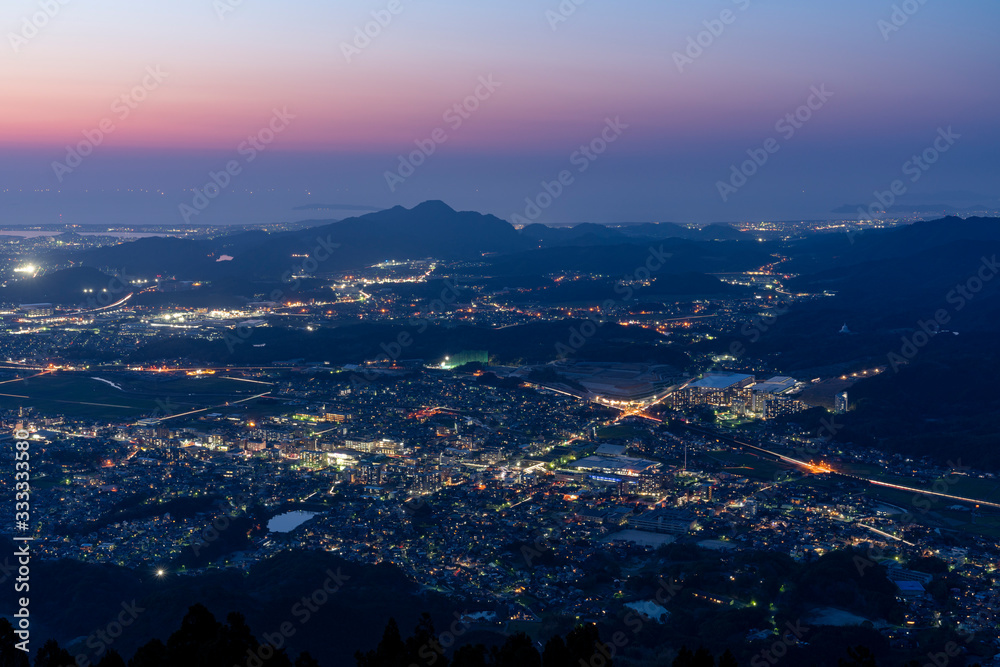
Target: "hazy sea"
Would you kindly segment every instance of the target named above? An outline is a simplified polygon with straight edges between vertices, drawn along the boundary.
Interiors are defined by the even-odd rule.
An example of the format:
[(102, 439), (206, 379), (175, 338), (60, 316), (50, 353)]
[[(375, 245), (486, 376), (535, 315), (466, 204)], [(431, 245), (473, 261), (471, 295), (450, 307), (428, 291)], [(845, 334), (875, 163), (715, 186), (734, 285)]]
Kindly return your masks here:
[[(300, 207), (323, 201), (302, 192), (226, 190), (214, 199), (197, 202), (203, 210), (195, 206), (194, 193), (187, 191), (160, 192), (142, 191), (103, 192), (11, 191), (0, 192), (0, 228), (49, 224), (107, 225), (111, 226), (176, 225), (201, 225), (254, 224), (341, 219), (364, 213), (359, 210), (331, 208), (296, 210)], [(182, 205), (189, 207), (182, 211)]]

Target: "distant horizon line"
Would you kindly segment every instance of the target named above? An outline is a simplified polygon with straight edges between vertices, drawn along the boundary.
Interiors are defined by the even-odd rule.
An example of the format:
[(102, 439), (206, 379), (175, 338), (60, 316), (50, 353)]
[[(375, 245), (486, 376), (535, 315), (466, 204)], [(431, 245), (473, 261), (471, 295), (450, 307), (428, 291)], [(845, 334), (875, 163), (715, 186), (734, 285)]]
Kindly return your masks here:
[[(274, 220), (283, 213), (272, 210), (274, 217), (270, 220), (247, 221), (241, 220), (202, 222), (191, 221), (65, 222), (1, 222), (0, 229), (7, 236), (31, 232), (35, 235), (54, 234), (77, 231), (86, 234), (106, 232), (111, 235), (135, 234), (184, 235), (236, 229), (268, 231), (277, 228), (303, 229), (337, 223), (397, 209), (410, 211), (422, 208), (436, 207), (459, 213), (469, 213), (496, 218), (519, 231), (530, 225), (538, 224), (551, 229), (570, 229), (585, 225), (594, 225), (610, 229), (628, 228), (643, 225), (670, 225), (694, 231), (702, 231), (714, 226), (727, 227), (746, 233), (770, 234), (785, 232), (802, 225), (844, 225), (877, 222), (889, 227), (952, 217), (966, 218), (975, 217), (1000, 218), (1000, 207), (992, 209), (985, 205), (966, 207), (944, 204), (914, 204), (910, 206), (894, 205), (880, 212), (883, 217), (868, 219), (848, 212), (856, 208), (848, 204), (838, 207), (828, 217), (772, 218), (757, 217), (703, 222), (682, 222), (674, 220), (643, 220), (596, 222), (587, 220), (555, 221), (510, 220), (499, 215), (468, 208), (457, 209), (441, 199), (428, 199), (408, 207), (399, 203), (378, 208), (365, 204), (343, 203), (314, 203), (280, 207), (297, 216)], [(348, 214), (335, 217), (306, 217), (310, 212), (321, 213), (340, 211)], [(164, 195), (165, 191), (140, 189), (144, 193)], [(746, 228), (755, 225), (775, 225), (774, 230), (764, 227)], [(10, 191), (0, 189), (0, 196)]]

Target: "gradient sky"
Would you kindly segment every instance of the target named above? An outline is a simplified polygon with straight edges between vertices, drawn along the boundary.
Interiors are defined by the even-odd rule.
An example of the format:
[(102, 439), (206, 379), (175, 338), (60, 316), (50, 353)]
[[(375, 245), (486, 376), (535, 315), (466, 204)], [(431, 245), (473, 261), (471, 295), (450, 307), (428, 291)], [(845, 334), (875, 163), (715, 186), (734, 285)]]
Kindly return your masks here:
[[(509, 218), (563, 169), (574, 170), (574, 181), (538, 219), (542, 222), (660, 220), (703, 222), (720, 220), (826, 218), (837, 205), (871, 203), (874, 191), (887, 189), (910, 157), (933, 144), (938, 128), (951, 126), (962, 137), (918, 182), (909, 184), (905, 202), (1000, 205), (998, 102), (1000, 4), (992, 0), (929, 0), (886, 40), (877, 22), (890, 20), (895, 0), (842, 0), (831, 4), (790, 0), (586, 0), (553, 31), (546, 11), (558, 12), (560, 0), (400, 1), (403, 10), (349, 63), (341, 49), (389, 0), (332, 3), (327, 0), (243, 1), (219, 18), (218, 7), (238, 0), (70, 0), (16, 51), (10, 41), (40, 9), (39, 0), (6, 0), (0, 7), (0, 91), (0, 224), (48, 222), (179, 222), (178, 206), (231, 159), (245, 168), (195, 222), (264, 222), (313, 217), (293, 207), (313, 203), (386, 207), (432, 199)], [(716, 184), (771, 136), (782, 146), (739, 191), (723, 202)], [(439, 126), (449, 139), (393, 192), (386, 184), (385, 173)], [(582, 174), (569, 163), (574, 150), (598, 136), (607, 117), (619, 118), (630, 127)], [(60, 183), (51, 165), (106, 118), (116, 129)], [(268, 124), (275, 107), (297, 116), (252, 163), (244, 165), (236, 147)], [(774, 123), (805, 102), (813, 85), (835, 93), (792, 138), (783, 139)], [(456, 130), (443, 120), (445, 111), (475, 91), (479, 77), (492, 75), (502, 85)], [(726, 9), (735, 19), (680, 73), (672, 57)], [(168, 76), (121, 119), (112, 104), (142, 82), (149, 66)], [(119, 195), (125, 189), (150, 190), (156, 194)]]

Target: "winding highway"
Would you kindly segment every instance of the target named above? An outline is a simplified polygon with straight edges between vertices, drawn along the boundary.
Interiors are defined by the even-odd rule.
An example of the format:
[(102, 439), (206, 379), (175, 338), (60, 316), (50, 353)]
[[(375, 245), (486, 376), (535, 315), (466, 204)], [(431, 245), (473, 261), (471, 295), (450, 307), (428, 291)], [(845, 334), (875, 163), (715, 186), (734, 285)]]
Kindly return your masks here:
[(731, 436), (696, 427), (686, 424), (687, 429), (713, 437), (727, 440), (744, 448), (748, 448), (757, 452), (766, 454), (778, 460), (797, 467), (811, 474), (828, 474), (837, 475), (873, 485), (908, 492), (920, 495), (942, 498), (968, 504), (991, 507), (1000, 509), (1000, 503), (950, 494), (914, 487), (891, 483), (872, 478), (846, 473), (836, 470), (826, 463), (817, 463), (803, 461), (739, 440)]

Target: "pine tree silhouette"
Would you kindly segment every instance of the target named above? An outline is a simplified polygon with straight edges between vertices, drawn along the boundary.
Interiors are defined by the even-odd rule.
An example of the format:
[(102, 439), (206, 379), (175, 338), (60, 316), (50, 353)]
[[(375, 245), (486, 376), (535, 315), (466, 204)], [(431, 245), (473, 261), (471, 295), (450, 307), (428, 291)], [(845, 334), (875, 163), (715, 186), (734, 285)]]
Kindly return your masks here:
[(307, 652), (302, 652), (295, 661), (294, 667), (320, 667), (319, 663)]
[[(600, 651), (601, 645), (598, 628), (594, 623), (576, 627), (567, 634), (565, 643), (570, 654), (570, 664), (574, 666), (581, 664), (591, 664), (595, 656), (599, 654), (603, 657), (604, 652)], [(605, 667), (612, 667), (613, 662), (609, 659), (603, 663)]]
[(250, 655), (257, 653), (260, 645), (252, 633), (246, 622), (245, 618), (242, 614), (233, 612), (227, 616), (227, 626), (222, 629), (222, 644), (221, 649), (225, 665), (237, 665), (247, 663)]
[(739, 667), (738, 661), (733, 654), (730, 649), (726, 649), (726, 650), (719, 659), (718, 667)]
[(406, 646), (400, 635), (399, 629), (395, 618), (390, 618), (383, 633), (382, 638), (375, 650), (366, 653), (356, 652), (356, 659), (358, 667), (408, 667), (406, 663)]
[(170, 667), (167, 648), (160, 639), (154, 639), (138, 649), (135, 654), (128, 663), (128, 667)]
[(699, 647), (694, 655), (693, 662), (694, 667), (715, 667), (715, 662), (714, 657), (710, 651), (703, 647)]
[(508, 637), (501, 647), (492, 649), (493, 664), (497, 667), (542, 667), (541, 656), (533, 644), (532, 640), (525, 633), (518, 633)]
[(874, 655), (867, 647), (861, 645), (848, 649), (849, 660), (839, 659), (838, 662), (839, 667), (878, 667)]
[(48, 640), (42, 647), (36, 657), (34, 667), (65, 667), (76, 663), (73, 658), (66, 650), (59, 647), (58, 643), (54, 640)]
[(112, 649), (108, 651), (96, 665), (96, 667), (126, 667), (126, 663), (118, 652)]
[(430, 662), (433, 658), (433, 664), (437, 667), (448, 667), (448, 661), (442, 653), (445, 649), (439, 645), (431, 616), (425, 611), (418, 621), (413, 635), (406, 640), (406, 665), (416, 664), (421, 665)]
[(455, 651), (452, 667), (488, 667), (487, 658), (487, 651), (483, 644), (465, 645)]
[(28, 667), (29, 661), (26, 653), (16, 648), (18, 638), (11, 623), (5, 618), (0, 618), (0, 667)]
[(672, 667), (694, 667), (694, 653), (685, 646), (682, 646), (676, 657), (672, 663)]
[(570, 651), (562, 637), (557, 634), (546, 643), (543, 653), (543, 663), (544, 667), (575, 667)]
[(190, 607), (181, 624), (181, 628), (171, 635), (167, 642), (168, 655), (170, 664), (187, 667), (219, 667), (225, 658), (221, 635), (222, 627), (208, 609), (199, 603)]

